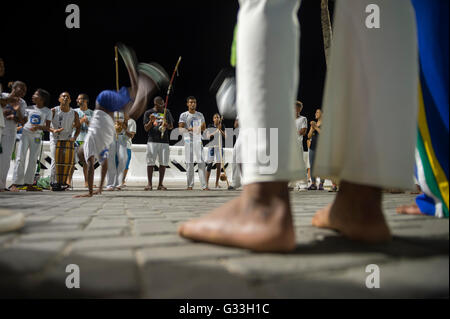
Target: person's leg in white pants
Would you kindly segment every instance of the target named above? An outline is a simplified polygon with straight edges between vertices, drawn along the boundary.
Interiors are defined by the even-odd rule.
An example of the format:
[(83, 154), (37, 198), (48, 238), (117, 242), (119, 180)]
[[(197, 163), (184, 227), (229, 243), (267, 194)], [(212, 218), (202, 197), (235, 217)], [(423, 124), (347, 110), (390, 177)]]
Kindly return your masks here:
[(52, 159), (50, 171), (51, 173), (50, 179), (51, 183), (56, 183), (56, 162), (55, 158), (56, 148), (56, 140), (50, 140), (50, 147), (51, 159)]
[(40, 136), (35, 136), (30, 138), (29, 145), (29, 158), (27, 166), (25, 173), (24, 183), (27, 185), (32, 185), (34, 181), (34, 177), (36, 173), (37, 161), (38, 160), (42, 142)]
[[(298, 61), (298, 44), (299, 38), (297, 14), (299, 2), (291, 0), (242, 0), (238, 18), (237, 55), (237, 104), (240, 123), (244, 166), (243, 171), (244, 190), (240, 197), (229, 202), (215, 210), (208, 216), (185, 223), (179, 229), (179, 234), (186, 238), (213, 243), (247, 248), (258, 251), (289, 251), (295, 248), (295, 238), (289, 201), (288, 180), (302, 178), (304, 170), (298, 150), (300, 146), (297, 140), (293, 107), (297, 93)], [(256, 133), (259, 129), (266, 133), (270, 127), (274, 129), (269, 144), (263, 135), (256, 137)], [(275, 156), (265, 165), (262, 156), (269, 153)]]
[(120, 186), (120, 182), (122, 181), (125, 168), (128, 155), (127, 152), (127, 146), (126, 144), (118, 143), (117, 152), (117, 161), (118, 159), (117, 168), (116, 179), (115, 183), (115, 187), (119, 187)]
[(15, 133), (13, 134), (6, 134), (4, 129), (2, 137), (2, 145), (3, 151), (0, 155), (0, 191), (6, 189), (6, 183), (8, 171), (9, 171), (12, 154), (16, 137)]
[(240, 141), (239, 136), (232, 151), (233, 162), (232, 171), (232, 181), (231, 186), (235, 189), (241, 187), (241, 166), (242, 160), (240, 155), (241, 151)]
[(109, 149), (108, 158), (107, 182), (106, 190), (114, 190), (116, 185), (117, 174), (116, 159), (116, 154), (118, 150), (118, 145), (117, 141), (115, 141), (110, 145)]
[(24, 132), (18, 145), (17, 157), (14, 168), (13, 179), (12, 184), (15, 185), (23, 185), (24, 183), (24, 177), (26, 157), (30, 144), (30, 135)]
[(191, 163), (186, 163), (187, 182), (187, 187), (189, 188), (193, 188), (194, 186), (194, 163), (190, 162)]
[[(416, 121), (417, 117), (419, 77), (415, 15), (411, 1), (369, 0), (348, 0), (336, 2), (334, 35), (331, 47), (330, 63), (325, 87), (323, 127), (317, 147), (316, 159), (312, 170), (314, 174), (340, 182), (340, 189), (333, 204), (317, 212), (312, 221), (314, 226), (338, 230), (343, 235), (350, 239), (374, 243), (385, 242), (392, 238), (382, 210), (382, 189), (390, 188), (413, 189), (414, 161), (414, 151), (417, 135)], [(376, 3), (381, 13), (380, 29), (367, 29), (365, 8)]]

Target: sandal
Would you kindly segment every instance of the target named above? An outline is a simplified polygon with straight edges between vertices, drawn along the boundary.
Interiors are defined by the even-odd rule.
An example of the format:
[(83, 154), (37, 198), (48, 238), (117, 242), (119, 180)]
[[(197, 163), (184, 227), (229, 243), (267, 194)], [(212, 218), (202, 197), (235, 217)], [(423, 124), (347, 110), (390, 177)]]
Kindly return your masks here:
[(144, 189), (146, 191), (152, 191), (152, 186), (147, 185)]
[(160, 186), (158, 186), (157, 190), (164, 190), (164, 191), (168, 189), (164, 186), (162, 185)]

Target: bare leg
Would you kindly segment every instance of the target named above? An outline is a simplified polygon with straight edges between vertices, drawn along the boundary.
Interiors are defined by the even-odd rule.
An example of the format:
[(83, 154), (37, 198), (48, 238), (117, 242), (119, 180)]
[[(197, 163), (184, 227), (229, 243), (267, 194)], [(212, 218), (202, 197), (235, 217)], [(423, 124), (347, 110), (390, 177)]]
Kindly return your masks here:
[(388, 242), (391, 238), (390, 231), (383, 214), (381, 202), (382, 198), (382, 190), (379, 188), (356, 184), (342, 181), (339, 192), (338, 192), (334, 202), (322, 210), (317, 211), (312, 221), (313, 226), (332, 229), (336, 230), (349, 239), (372, 243)]
[(166, 169), (166, 167), (162, 165), (160, 165), (159, 168), (159, 181), (158, 190), (166, 190), (166, 189), (163, 185), (164, 178)]
[(153, 170), (153, 166), (147, 166), (147, 171), (148, 183), (146, 187), (145, 188), (146, 191), (151, 190), (152, 190), (152, 180)]
[(208, 189), (209, 187), (209, 181), (211, 173), (211, 171), (207, 169), (206, 172), (206, 182)]
[(122, 185), (125, 185), (125, 182), (128, 171), (128, 169), (125, 169), (123, 175)]
[(219, 185), (219, 181), (221, 172), (221, 165), (220, 163), (216, 163), (216, 181), (215, 186), (217, 189)]
[(266, 183), (256, 183), (244, 186), (242, 195), (216, 209), (210, 214), (198, 219), (189, 221), (181, 225), (178, 231), (181, 236), (189, 239), (216, 244), (250, 249), (255, 251), (280, 252), (292, 251), (295, 247), (295, 237), (289, 199), (289, 194), (286, 182), (270, 182)]

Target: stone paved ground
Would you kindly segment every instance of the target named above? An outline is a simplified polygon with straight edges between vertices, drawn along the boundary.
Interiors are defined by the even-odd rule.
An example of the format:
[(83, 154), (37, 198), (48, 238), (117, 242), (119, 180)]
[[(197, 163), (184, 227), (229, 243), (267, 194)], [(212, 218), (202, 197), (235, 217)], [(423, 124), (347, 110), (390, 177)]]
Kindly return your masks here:
[[(259, 254), (240, 249), (228, 248), (190, 242), (177, 236), (176, 229), (181, 222), (198, 216), (238, 195), (239, 192), (218, 191), (204, 192), (196, 190), (192, 192), (181, 191), (181, 185), (166, 192), (142, 192), (142, 188), (130, 187), (126, 191), (110, 193), (91, 199), (72, 199), (73, 194), (81, 191), (58, 193), (0, 193), (0, 207), (23, 212), (26, 216), (26, 225), (21, 231), (0, 235), (0, 297), (71, 298), (75, 297), (152, 298), (425, 298), (449, 296), (449, 221), (420, 216), (400, 216), (395, 214), (395, 206), (411, 202), (414, 196), (409, 194), (385, 195), (383, 205), (395, 239), (389, 244), (368, 246), (348, 241), (332, 231), (316, 229), (309, 225), (314, 212), (333, 200), (334, 194), (326, 192), (291, 192), (297, 238), (297, 249), (291, 254)], [(377, 264), (380, 270), (380, 289), (366, 289), (366, 266), (370, 264)], [(68, 274), (65, 267), (74, 263), (80, 267), (80, 289), (67, 289), (65, 284)]]

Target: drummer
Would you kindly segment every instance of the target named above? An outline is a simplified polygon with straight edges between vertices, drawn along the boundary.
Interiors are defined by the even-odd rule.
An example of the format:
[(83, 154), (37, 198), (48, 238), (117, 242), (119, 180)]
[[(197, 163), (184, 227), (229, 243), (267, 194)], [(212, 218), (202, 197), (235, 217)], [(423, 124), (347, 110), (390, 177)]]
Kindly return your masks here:
[[(80, 123), (78, 113), (73, 110), (70, 106), (71, 100), (70, 94), (67, 92), (60, 93), (59, 99), (60, 105), (52, 108), (52, 120), (50, 130), (50, 146), (52, 159), (51, 170), (51, 175), (50, 179), (52, 190), (57, 191), (63, 190), (69, 186), (66, 182), (62, 183), (57, 183), (56, 174), (56, 157), (55, 157), (57, 141), (68, 141), (75, 142), (80, 132)], [(75, 132), (72, 136), (73, 130), (75, 127)]]

